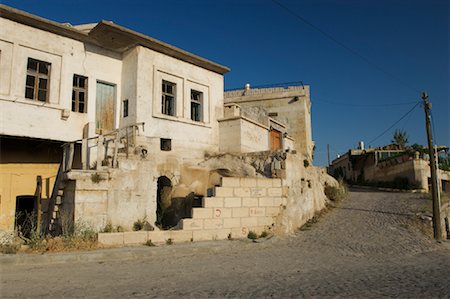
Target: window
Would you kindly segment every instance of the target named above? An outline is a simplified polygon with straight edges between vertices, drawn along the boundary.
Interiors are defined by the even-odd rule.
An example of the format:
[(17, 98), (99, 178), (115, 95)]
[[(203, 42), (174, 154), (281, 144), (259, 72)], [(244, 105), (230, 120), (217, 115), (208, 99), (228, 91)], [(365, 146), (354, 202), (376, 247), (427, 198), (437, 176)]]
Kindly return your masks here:
[(203, 93), (195, 90), (191, 90), (191, 119), (195, 121), (201, 121), (203, 120), (202, 111)]
[(171, 139), (169, 139), (161, 138), (160, 141), (160, 150), (165, 151), (171, 151)]
[(72, 111), (82, 113), (86, 113), (87, 111), (87, 88), (88, 78), (86, 77), (74, 74), (73, 79), (72, 103)]
[(161, 110), (163, 114), (174, 116), (175, 114), (175, 106), (176, 88), (176, 84), (168, 81), (163, 80), (162, 85), (162, 110)]
[(127, 99), (123, 100), (123, 116), (124, 118), (128, 116), (128, 113), (129, 101), (130, 100)]
[(25, 97), (32, 100), (36, 100), (44, 102), (48, 102), (49, 92), (49, 88), (50, 70), (51, 64), (47, 62), (36, 60), (37, 59), (28, 58), (27, 69), (26, 84), (25, 93)]

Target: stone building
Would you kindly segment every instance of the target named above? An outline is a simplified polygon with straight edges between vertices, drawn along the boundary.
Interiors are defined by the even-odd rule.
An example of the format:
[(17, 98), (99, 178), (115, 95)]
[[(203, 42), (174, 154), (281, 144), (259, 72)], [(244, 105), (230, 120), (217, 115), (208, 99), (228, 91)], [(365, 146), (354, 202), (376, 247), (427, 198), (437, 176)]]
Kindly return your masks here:
[[(117, 158), (126, 144), (125, 139), (135, 148), (140, 143), (145, 144), (145, 154), (150, 157), (159, 156), (145, 172), (152, 173), (147, 182), (136, 182), (134, 188), (124, 175), (119, 178), (123, 185), (117, 190), (108, 190), (109, 196), (146, 202), (144, 206), (128, 205), (125, 210), (132, 214), (154, 209), (156, 197), (143, 194), (156, 194), (157, 177), (164, 176), (175, 182), (179, 180), (182, 163), (203, 158), (205, 151), (218, 152), (219, 133), (217, 119), (223, 115), (223, 74), (229, 72), (228, 68), (154, 39), (107, 21), (91, 24), (75, 26), (57, 23), (2, 5), (0, 9), (1, 16), (0, 47), (1, 55), (0, 108), (2, 112), (0, 132), (2, 140), (0, 229), (13, 229), (16, 203), (20, 204), (34, 196), (36, 187), (36, 176), (42, 176), (44, 196), (50, 197), (54, 183), (63, 154), (62, 143), (72, 142), (74, 154), (73, 168), (84, 169), (83, 176), (90, 171), (102, 170), (109, 163), (117, 163)], [(104, 208), (101, 198), (105, 196), (104, 192), (93, 192), (92, 203), (77, 202), (77, 211)], [(101, 145), (110, 145), (109, 152), (96, 150), (101, 136)], [(115, 157), (112, 142), (112, 137), (117, 138)], [(73, 176), (82, 175), (74, 172)]]
[[(265, 88), (252, 88), (247, 83), (244, 89), (229, 91), (225, 92), (224, 99), (225, 106), (238, 105), (245, 115), (265, 114), (270, 120), (270, 122), (265, 121), (268, 132), (269, 131), (267, 140), (269, 148), (274, 150), (281, 149), (294, 149), (301, 154), (306, 156), (312, 163), (314, 143), (312, 139), (310, 89), (308, 85)], [(221, 127), (227, 127), (221, 123)]]
[[(401, 149), (395, 145), (389, 145), (384, 147), (364, 149), (365, 148), (352, 149), (343, 155), (336, 158), (328, 168), (328, 172), (336, 178), (340, 177), (351, 183), (362, 184), (375, 184), (377, 183), (381, 185), (414, 188), (429, 191), (430, 187), (431, 175), (428, 155), (410, 150)], [(450, 172), (439, 169), (438, 176), (440, 189), (445, 192), (450, 192)]]
[[(135, 220), (143, 220), (162, 229), (171, 228), (182, 232), (161, 232), (163, 238), (175, 233), (184, 240), (226, 238), (232, 234), (242, 237), (250, 230), (262, 231), (278, 222), (292, 231), (325, 206), (324, 183), (335, 183), (323, 170), (304, 164), (305, 160), (311, 161), (313, 143), (311, 137), (309, 87), (227, 93), (224, 100), (224, 76), (228, 68), (108, 21), (79, 25), (56, 23), (0, 4), (0, 76), (1, 145), (0, 168), (0, 231), (10, 231), (19, 225), (20, 213), (36, 212), (43, 232), (57, 234), (66, 229), (65, 224), (82, 220), (98, 231), (110, 224), (130, 232)], [(121, 235), (122, 240), (142, 241), (149, 237), (146, 232), (141, 235)], [(101, 238), (107, 244), (109, 236)], [(287, 206), (289, 211), (282, 215)]]

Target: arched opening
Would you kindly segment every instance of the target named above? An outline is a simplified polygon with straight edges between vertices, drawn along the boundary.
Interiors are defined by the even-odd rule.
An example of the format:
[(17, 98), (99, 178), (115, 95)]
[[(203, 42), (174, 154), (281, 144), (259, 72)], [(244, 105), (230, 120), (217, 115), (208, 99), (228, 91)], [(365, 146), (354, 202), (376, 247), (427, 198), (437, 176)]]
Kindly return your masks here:
[(156, 220), (155, 224), (159, 227), (163, 226), (162, 225), (162, 221), (164, 212), (171, 204), (171, 200), (170, 196), (172, 189), (172, 184), (170, 179), (165, 176), (162, 176), (158, 178), (157, 183), (157, 201)]
[(37, 215), (36, 202), (37, 198), (34, 196), (24, 195), (26, 196), (17, 196), (16, 199), (15, 222), (15, 229), (20, 232), (23, 236), (28, 238), (31, 232), (37, 228)]

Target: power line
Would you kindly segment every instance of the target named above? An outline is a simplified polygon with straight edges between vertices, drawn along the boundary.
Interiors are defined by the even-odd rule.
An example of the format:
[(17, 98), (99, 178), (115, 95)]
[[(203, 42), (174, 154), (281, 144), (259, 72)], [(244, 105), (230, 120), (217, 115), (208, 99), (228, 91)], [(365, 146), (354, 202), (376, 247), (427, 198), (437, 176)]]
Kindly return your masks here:
[(356, 104), (352, 103), (336, 102), (325, 100), (316, 96), (314, 96), (314, 100), (318, 100), (318, 101), (330, 104), (337, 105), (347, 106), (360, 107), (381, 107), (400, 106), (409, 105), (417, 103), (417, 101), (405, 102), (399, 103), (379, 104)]
[(415, 109), (421, 102), (419, 101), (406, 113), (399, 119), (393, 124), (388, 128), (368, 143), (368, 145), (370, 145), (375, 141), (382, 136), (391, 129), (397, 124), (401, 121)]
[(293, 11), (289, 8), (276, 0), (272, 0), (273, 4), (274, 3), (305, 24), (309, 26), (323, 35), (327, 38), (346, 50), (359, 58), (368, 64), (368, 65), (389, 76), (398, 82), (405, 87), (414, 91), (415, 92), (420, 92), (419, 90), (411, 86), (406, 82), (400, 78), (389, 72), (385, 70), (358, 52), (341, 42), (330, 34), (321, 29), (307, 20), (299, 14)]

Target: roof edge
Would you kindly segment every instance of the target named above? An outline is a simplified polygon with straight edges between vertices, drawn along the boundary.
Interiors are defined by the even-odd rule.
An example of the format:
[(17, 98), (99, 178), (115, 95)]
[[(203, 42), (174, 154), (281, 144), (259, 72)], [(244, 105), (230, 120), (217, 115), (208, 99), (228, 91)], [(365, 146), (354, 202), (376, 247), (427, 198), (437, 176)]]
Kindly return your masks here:
[(91, 30), (90, 34), (94, 34), (96, 30), (100, 30), (102, 28), (106, 28), (114, 30), (122, 34), (130, 36), (136, 39), (137, 43), (143, 46), (178, 59), (185, 61), (209, 70), (223, 75), (224, 74), (230, 71), (230, 68), (219, 64), (169, 44), (133, 30), (114, 23), (110, 21), (102, 20)]
[(91, 37), (91, 34), (102, 28), (107, 28), (131, 37), (136, 40), (138, 44), (156, 51), (178, 59), (195, 65), (222, 75), (230, 71), (230, 68), (221, 65), (191, 53), (143, 34), (121, 26), (109, 21), (102, 20), (88, 33), (82, 32), (75, 28), (37, 16), (15, 8), (0, 3), (0, 17), (7, 19), (39, 29), (70, 38), (103, 47), (96, 39)]

